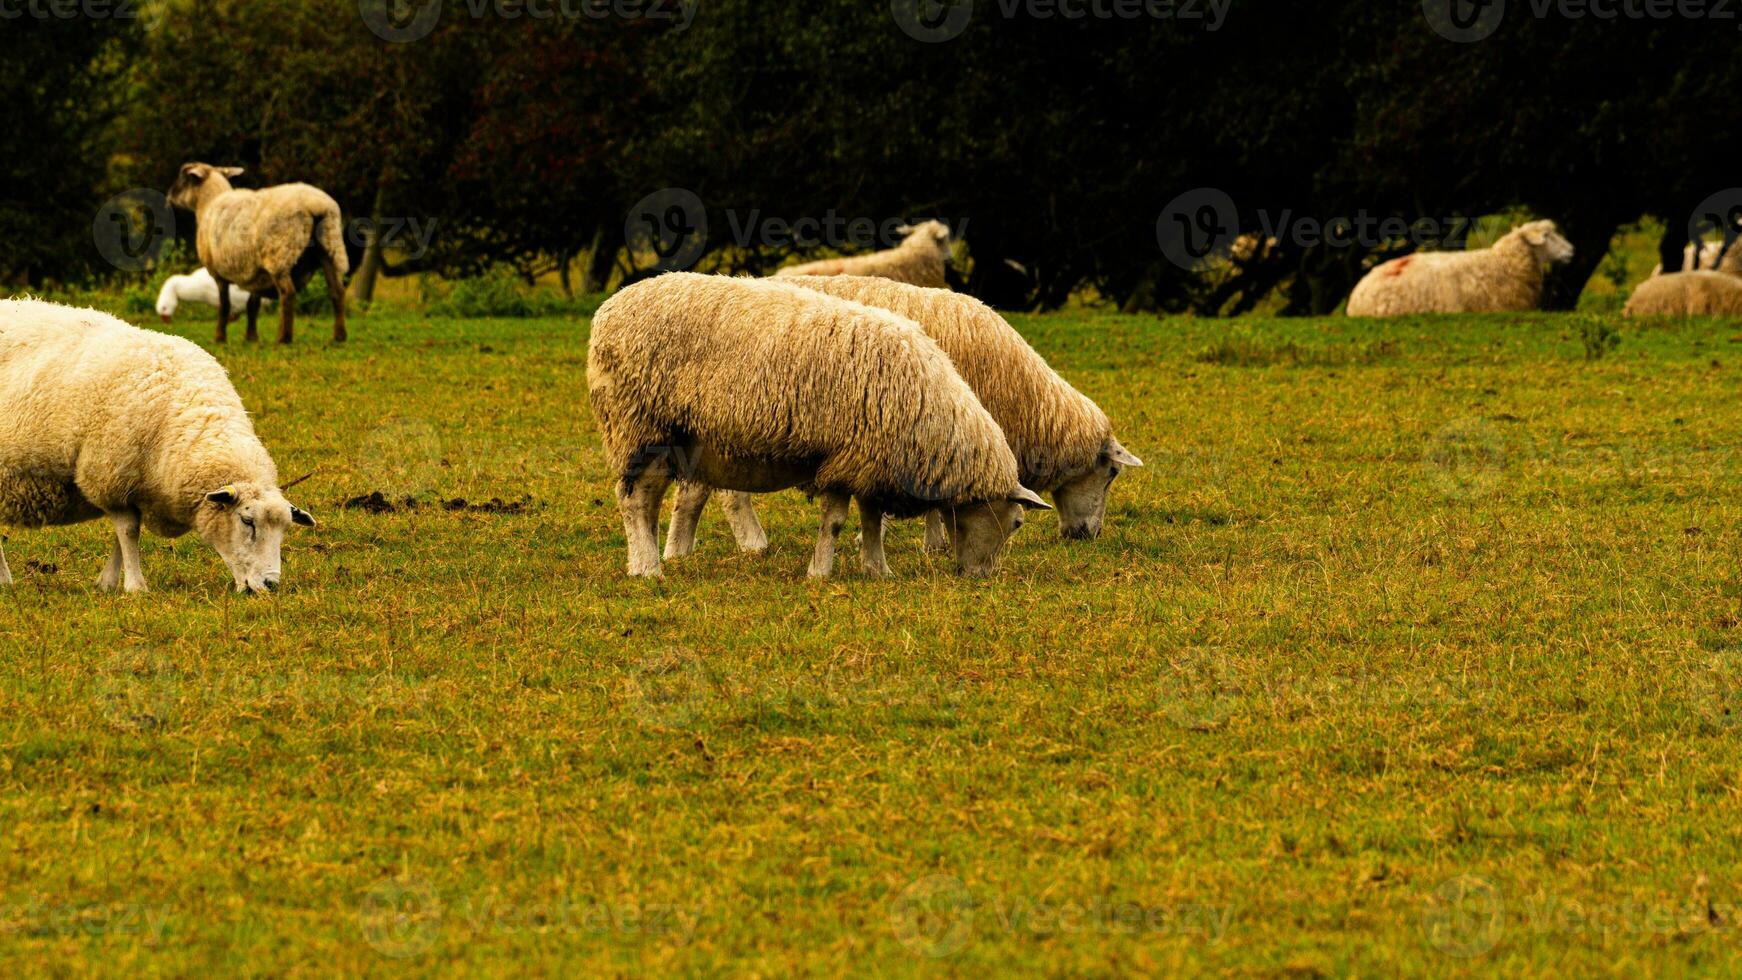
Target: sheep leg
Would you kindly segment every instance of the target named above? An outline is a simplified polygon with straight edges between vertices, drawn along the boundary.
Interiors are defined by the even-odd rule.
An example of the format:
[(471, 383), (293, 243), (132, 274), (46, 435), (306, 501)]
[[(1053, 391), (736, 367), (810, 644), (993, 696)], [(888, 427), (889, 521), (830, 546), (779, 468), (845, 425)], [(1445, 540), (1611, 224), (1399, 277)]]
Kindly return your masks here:
[(862, 539), (861, 559), (862, 569), (868, 576), (882, 578), (890, 575), (884, 552), (884, 537), (885, 523), (883, 511), (861, 497), (858, 501)]
[(727, 492), (722, 495), (722, 504), (740, 551), (755, 552), (765, 551), (768, 546), (768, 539), (754, 509), (752, 494), (740, 492)]
[(218, 291), (218, 317), (216, 331), (215, 342), (219, 344), (227, 344), (227, 329), (231, 313), (230, 306), (229, 283), (225, 280), (213, 273), (213, 278), (216, 283)]
[(328, 291), (334, 306), (335, 316), (333, 342), (337, 344), (346, 342), (348, 338), (346, 319), (346, 299), (345, 288), (332, 257), (323, 252), (321, 261)]
[(258, 316), (262, 303), (262, 296), (257, 293), (252, 293), (247, 301), (246, 308), (247, 323), (245, 340), (251, 343), (258, 342), (258, 331), (257, 326)]
[(668, 560), (690, 556), (695, 550), (697, 529), (701, 515), (713, 489), (705, 485), (693, 483), (680, 483), (673, 510), (672, 522), (667, 534), (664, 557)]
[(639, 577), (658, 577), (662, 575), (658, 538), (658, 524), (663, 497), (672, 480), (671, 468), (662, 457), (647, 461), (645, 468), (617, 482), (617, 494), (620, 511), (623, 517), (628, 548), (628, 574)]
[(7, 586), (13, 584), (13, 579), (6, 561), (4, 549), (3, 539), (0, 539), (0, 586)]
[(274, 278), (275, 287), (278, 291), (281, 308), (281, 321), (279, 337), (279, 344), (293, 344), (296, 298), (296, 288), (290, 276), (286, 274)]
[(123, 559), (119, 536), (112, 540), (111, 555), (98, 581), (98, 588), (102, 591), (110, 592), (115, 591), (121, 587), (123, 580)]
[(824, 492), (822, 496), (822, 517), (814, 555), (808, 573), (811, 578), (827, 578), (832, 572), (837, 541), (846, 521), (852, 498), (846, 495)]
[(934, 509), (926, 513), (926, 530), (924, 546), (924, 550), (929, 553), (947, 553), (951, 551), (952, 547), (947, 528), (942, 518), (940, 511)]
[(125, 592), (138, 593), (147, 591), (148, 587), (142, 571), (140, 549), (140, 536), (141, 520), (137, 513), (110, 514), (116, 533), (116, 540), (122, 563)]

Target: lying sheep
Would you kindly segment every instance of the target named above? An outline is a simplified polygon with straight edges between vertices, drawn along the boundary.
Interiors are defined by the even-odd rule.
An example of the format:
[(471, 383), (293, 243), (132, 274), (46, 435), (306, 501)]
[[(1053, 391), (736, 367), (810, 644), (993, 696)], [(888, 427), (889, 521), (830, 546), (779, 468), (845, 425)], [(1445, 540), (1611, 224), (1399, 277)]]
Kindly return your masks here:
[[(257, 340), (256, 322), (263, 291), (271, 291), (281, 303), (280, 344), (293, 342), (296, 296), (318, 269), (322, 270), (335, 310), (334, 343), (347, 340), (343, 278), (350, 268), (343, 244), (342, 214), (336, 202), (324, 192), (307, 184), (285, 184), (257, 191), (233, 189), (228, 178), (244, 173), (241, 168), (191, 163), (184, 165), (168, 196), (171, 205), (195, 212), (198, 226), (196, 240), (198, 255), (220, 286), (235, 284), (253, 293), (247, 304), (247, 341)], [(225, 343), (230, 312), (229, 291), (219, 290), (217, 342)]]
[(1742, 278), (1718, 271), (1702, 270), (1667, 274), (1648, 279), (1637, 288), (1626, 304), (1623, 314), (1633, 316), (1742, 315)]
[[(182, 339), (134, 328), (106, 314), (31, 300), (0, 300), (0, 524), (31, 528), (79, 523), (107, 517), (116, 535), (109, 561), (97, 584), (105, 590), (145, 591), (139, 548), (141, 526), (172, 539), (193, 529), (229, 564), (237, 591), (275, 590), (281, 581), (281, 542), (290, 524), (314, 527), (314, 519), (284, 499), (272, 459), (255, 434), (248, 415), (221, 366), (197, 346)], [(0, 552), (0, 586), (12, 581)]]
[[(1141, 460), (1118, 443), (1105, 412), (1061, 378), (1001, 316), (977, 299), (945, 290), (922, 288), (876, 278), (843, 276), (794, 278), (795, 284), (833, 296), (890, 311), (916, 323), (940, 346), (1002, 430), (1017, 459), (1021, 484), (1039, 493), (1050, 493), (1059, 512), (1061, 534), (1068, 539), (1092, 539), (1101, 532), (1109, 487), (1124, 468), (1143, 466)], [(693, 552), (696, 527), (710, 491), (704, 484), (684, 483), (680, 488), (664, 557), (682, 557)], [(723, 502), (740, 548), (757, 551), (768, 543), (747, 494), (726, 494)], [(927, 548), (943, 546), (941, 517), (928, 514)]]
[[(170, 276), (164, 283), (157, 299), (155, 308), (164, 324), (170, 323), (181, 302), (196, 302), (216, 307), (220, 302), (218, 287), (210, 272), (203, 267), (190, 274)], [(229, 288), (229, 301), (232, 306), (248, 303), (251, 294), (232, 284)]]
[(882, 278), (924, 287), (947, 288), (946, 271), (950, 258), (950, 230), (944, 223), (933, 220), (914, 226), (902, 226), (897, 232), (907, 236), (896, 248), (866, 255), (807, 263), (782, 269), (776, 273), (776, 277), (854, 275)]
[(1018, 482), (1016, 462), (999, 428), (938, 347), (910, 320), (777, 281), (672, 273), (622, 289), (596, 313), (589, 349), (588, 384), (625, 525), (630, 575), (661, 575), (657, 535), (662, 498), (674, 477), (729, 490), (766, 493), (801, 485), (823, 497), (823, 518), (810, 575), (827, 577), (850, 497), (859, 501), (866, 571), (883, 574), (882, 516), (914, 516), (941, 505), (962, 573), (988, 575), (1026, 508), (1048, 506)]
[[(1696, 255), (1696, 243), (1690, 243), (1684, 248), (1682, 271), (1710, 270), (1742, 277), (1742, 242), (1738, 242), (1726, 250), (1723, 241), (1699, 242)], [(1661, 263), (1653, 268), (1651, 276), (1656, 277), (1665, 274)]]
[(1526, 312), (1540, 308), (1545, 265), (1569, 262), (1575, 250), (1559, 233), (1552, 221), (1537, 221), (1516, 228), (1486, 250), (1415, 253), (1377, 266), (1358, 283), (1348, 300), (1347, 315), (1357, 317), (1382, 317), (1430, 313)]

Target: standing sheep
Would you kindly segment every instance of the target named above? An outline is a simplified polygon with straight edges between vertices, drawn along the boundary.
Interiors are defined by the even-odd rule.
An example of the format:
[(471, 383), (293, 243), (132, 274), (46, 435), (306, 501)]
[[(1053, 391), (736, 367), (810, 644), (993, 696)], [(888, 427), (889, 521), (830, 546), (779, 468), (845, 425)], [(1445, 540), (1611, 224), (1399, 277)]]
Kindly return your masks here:
[[(1020, 482), (1035, 492), (1052, 495), (1059, 514), (1061, 534), (1068, 539), (1092, 539), (1101, 532), (1109, 487), (1124, 468), (1142, 466), (1142, 461), (1119, 444), (1106, 413), (1057, 374), (1008, 322), (978, 299), (944, 290), (928, 289), (876, 278), (842, 276), (795, 278), (794, 284), (842, 299), (884, 309), (917, 323), (942, 349), (1000, 427), (1018, 462)], [(692, 553), (698, 519), (711, 490), (702, 484), (681, 484), (665, 557), (681, 557)], [(726, 494), (723, 502), (739, 546), (757, 551), (767, 543), (747, 494)], [(940, 515), (928, 513), (927, 547), (935, 550), (947, 544)]]
[(882, 278), (924, 287), (947, 288), (946, 269), (951, 256), (950, 249), (951, 235), (947, 225), (934, 220), (915, 226), (904, 226), (896, 230), (907, 237), (895, 248), (866, 255), (807, 263), (782, 269), (775, 273), (777, 277), (850, 275)]
[[(243, 174), (242, 168), (191, 163), (184, 165), (168, 196), (171, 205), (195, 212), (198, 227), (196, 241), (199, 257), (221, 288), (233, 283), (253, 293), (247, 304), (247, 341), (257, 340), (256, 322), (263, 291), (274, 291), (281, 305), (280, 344), (293, 341), (296, 295), (318, 269), (322, 269), (335, 312), (334, 343), (346, 341), (344, 277), (350, 268), (343, 244), (343, 219), (337, 203), (325, 192), (306, 184), (285, 184), (257, 191), (233, 189), (228, 178)], [(228, 289), (219, 288), (217, 343), (226, 342), (230, 308)]]
[[(141, 526), (172, 539), (194, 530), (228, 563), (238, 592), (275, 591), (281, 580), (281, 540), (291, 524), (314, 527), (314, 519), (284, 498), (271, 457), (256, 436), (247, 413), (221, 366), (200, 348), (183, 339), (137, 329), (106, 314), (31, 300), (0, 300), (0, 524), (30, 528), (73, 524), (107, 517), (115, 529), (115, 543), (98, 587), (138, 592), (146, 590), (138, 546)], [(12, 580), (0, 553), (0, 586)]]
[(661, 575), (657, 533), (663, 495), (675, 476), (729, 490), (767, 493), (800, 485), (823, 496), (823, 517), (810, 576), (827, 577), (850, 497), (859, 501), (866, 572), (885, 574), (881, 544), (882, 515), (913, 516), (940, 505), (946, 510), (960, 572), (987, 575), (1026, 508), (1048, 506), (1018, 482), (1017, 465), (1003, 434), (939, 348), (909, 320), (780, 282), (674, 272), (636, 284), (614, 295), (595, 316), (589, 348), (588, 385), (627, 532), (630, 575)]
[(1742, 278), (1718, 271), (1703, 270), (1668, 274), (1648, 279), (1637, 288), (1624, 308), (1624, 315), (1631, 316), (1742, 315)]
[(1573, 246), (1559, 234), (1552, 221), (1537, 221), (1516, 228), (1489, 248), (1480, 250), (1417, 253), (1381, 264), (1369, 272), (1354, 289), (1348, 301), (1347, 315), (1355, 317), (1383, 317), (1431, 313), (1521, 312), (1540, 308), (1544, 265), (1568, 262), (1574, 256)]
[[(209, 271), (203, 267), (187, 275), (173, 275), (166, 279), (160, 291), (155, 307), (164, 324), (170, 323), (181, 302), (196, 302), (215, 307), (220, 303), (219, 293), (216, 282)], [(249, 302), (251, 294), (232, 284), (229, 288), (229, 299), (232, 306)]]

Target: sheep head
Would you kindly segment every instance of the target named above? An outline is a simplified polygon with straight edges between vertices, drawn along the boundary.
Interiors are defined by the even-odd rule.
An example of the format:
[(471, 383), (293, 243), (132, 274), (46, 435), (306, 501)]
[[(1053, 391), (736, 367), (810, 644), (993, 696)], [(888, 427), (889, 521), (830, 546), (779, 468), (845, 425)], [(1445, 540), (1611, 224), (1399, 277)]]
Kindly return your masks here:
[(906, 247), (918, 247), (929, 246), (936, 249), (947, 262), (950, 257), (951, 233), (947, 225), (940, 221), (930, 220), (917, 225), (904, 225), (897, 228), (896, 232), (905, 236), (902, 245)]
[(1560, 264), (1570, 261), (1574, 254), (1574, 246), (1560, 234), (1554, 221), (1543, 220), (1521, 226), (1513, 233), (1520, 237), (1540, 264)]
[(208, 164), (195, 162), (183, 165), (177, 179), (168, 192), (167, 198), (171, 205), (187, 210), (197, 212), (199, 203), (203, 197), (212, 196), (231, 189), (229, 178), (241, 175), (245, 169), (238, 167), (216, 167)]
[(1115, 439), (1109, 439), (1090, 469), (1073, 476), (1053, 491), (1053, 497), (1058, 507), (1060, 532), (1065, 539), (1090, 540), (1098, 537), (1103, 525), (1108, 493), (1113, 483), (1124, 469), (1143, 467), (1143, 460), (1127, 450)]
[(284, 536), (291, 526), (315, 527), (312, 515), (289, 503), (279, 487), (250, 483), (239, 483), (225, 486), (206, 494), (195, 515), (195, 529), (203, 540), (217, 551), (232, 571), (236, 591), (247, 593), (277, 590), (282, 577), (281, 553)]
[(976, 577), (989, 576), (997, 570), (999, 558), (1010, 538), (1023, 525), (1025, 512), (1030, 509), (1052, 509), (1044, 500), (1032, 491), (1018, 485), (1007, 499), (982, 501), (943, 507), (940, 511), (955, 553), (958, 574)]

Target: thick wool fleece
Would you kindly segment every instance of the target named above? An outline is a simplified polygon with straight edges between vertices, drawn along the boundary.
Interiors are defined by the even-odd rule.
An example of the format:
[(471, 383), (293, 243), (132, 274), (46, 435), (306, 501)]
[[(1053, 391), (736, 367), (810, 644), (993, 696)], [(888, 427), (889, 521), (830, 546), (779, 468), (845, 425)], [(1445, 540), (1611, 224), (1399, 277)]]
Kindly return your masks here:
[(795, 284), (840, 298), (891, 311), (918, 324), (942, 349), (1000, 427), (1017, 458), (1022, 485), (1045, 494), (1093, 467), (1114, 436), (1106, 413), (1057, 374), (1008, 322), (978, 299), (944, 290), (923, 288), (883, 279), (853, 276), (795, 278)]
[(223, 368), (198, 346), (178, 338), (141, 330), (103, 313), (32, 300), (0, 300), (0, 524), (27, 527), (76, 523), (111, 513), (139, 512), (147, 529), (168, 538), (187, 533), (207, 493), (229, 484), (277, 485), (277, 472)]
[(1359, 282), (1348, 300), (1347, 315), (1380, 317), (1430, 313), (1518, 312), (1538, 309), (1541, 304), (1544, 265), (1552, 259), (1543, 245), (1533, 244), (1529, 238), (1545, 234), (1564, 246), (1552, 222), (1534, 222), (1513, 230), (1489, 249), (1417, 253), (1378, 265)]
[(1635, 291), (1624, 308), (1627, 316), (1742, 315), (1742, 278), (1724, 272), (1703, 270), (1668, 274), (1647, 279)]
[[(315, 244), (330, 256), (341, 279), (350, 270), (343, 242), (343, 217), (334, 198), (312, 185), (293, 183), (255, 190), (233, 188), (222, 174), (213, 171), (198, 188), (195, 209), (197, 224), (196, 246), (202, 263), (215, 275), (248, 291), (273, 290), (277, 278), (291, 276), (303, 254)], [(303, 278), (313, 273), (305, 267)]]
[(818, 261), (785, 268), (776, 273), (776, 277), (849, 275), (881, 278), (931, 288), (947, 288), (946, 273), (950, 235), (948, 227), (939, 221), (928, 221), (914, 227), (900, 245), (895, 248), (867, 255)]
[(775, 281), (672, 273), (625, 288), (600, 308), (593, 322), (588, 374), (590, 393), (611, 469), (628, 474), (640, 453), (682, 444), (692, 438), (732, 457), (814, 465), (817, 489), (868, 498), (965, 503), (1010, 497), (1018, 488), (1016, 464), (1003, 434), (943, 353), (913, 322), (890, 313)]
[[(1737, 242), (1725, 253), (1721, 242), (1702, 242), (1698, 249), (1698, 269), (1695, 268), (1696, 246), (1692, 242), (1684, 248), (1682, 271), (1715, 271), (1742, 277), (1742, 242)], [(1664, 275), (1663, 266), (1659, 263), (1652, 271), (1652, 277)]]

